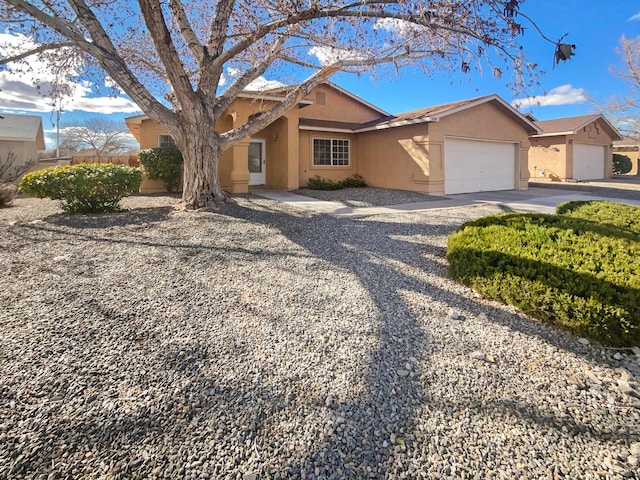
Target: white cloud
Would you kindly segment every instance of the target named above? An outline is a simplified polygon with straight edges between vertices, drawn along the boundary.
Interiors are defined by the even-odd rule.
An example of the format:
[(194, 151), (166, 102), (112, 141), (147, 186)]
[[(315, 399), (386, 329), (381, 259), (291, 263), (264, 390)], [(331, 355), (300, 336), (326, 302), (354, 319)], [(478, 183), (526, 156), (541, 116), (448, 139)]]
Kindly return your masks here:
[(388, 32), (395, 33), (403, 37), (413, 34), (418, 30), (418, 26), (409, 22), (400, 19), (388, 18), (379, 19), (374, 23), (373, 28), (379, 30), (384, 30)]
[(244, 90), (251, 91), (259, 91), (271, 89), (276, 88), (285, 87), (287, 84), (274, 80), (268, 80), (261, 76), (251, 82)]
[(542, 96), (535, 96), (512, 100), (512, 105), (519, 107), (551, 106), (568, 105), (580, 103), (587, 101), (584, 89), (580, 88), (574, 88), (569, 84), (565, 84), (552, 89), (546, 94)]
[[(21, 64), (11, 63), (6, 65), (0, 75), (0, 105), (7, 110), (17, 110), (33, 112), (48, 112), (53, 110), (51, 94), (57, 79), (47, 62), (33, 55), (28, 61), (28, 68)], [(139, 107), (129, 99), (122, 97), (94, 96), (89, 82), (85, 81), (76, 82), (68, 81), (63, 85), (67, 91), (61, 100), (61, 104), (64, 111), (73, 111), (80, 110), (98, 114), (123, 113), (130, 113), (140, 111)], [(38, 45), (31, 39), (23, 35), (13, 35), (5, 33), (0, 33), (0, 44), (5, 47), (2, 53), (6, 55), (14, 54), (34, 48)], [(110, 78), (105, 81), (105, 88), (112, 88), (115, 84)], [(71, 74), (77, 73), (71, 70)]]
[(322, 65), (330, 65), (343, 60), (361, 60), (365, 57), (360, 53), (356, 51), (336, 48), (327, 46), (314, 46), (309, 51), (309, 55), (316, 57)]
[(640, 20), (640, 11), (629, 18), (628, 17), (628, 21), (631, 21)]
[[(283, 87), (287, 85), (277, 80), (268, 80), (263, 76), (259, 76), (247, 85), (244, 90), (247, 91), (259, 91)], [(242, 73), (240, 69), (232, 67), (227, 68), (227, 73), (230, 78), (236, 77)], [(220, 83), (221, 86), (225, 83)], [(226, 78), (223, 79), (226, 81)]]

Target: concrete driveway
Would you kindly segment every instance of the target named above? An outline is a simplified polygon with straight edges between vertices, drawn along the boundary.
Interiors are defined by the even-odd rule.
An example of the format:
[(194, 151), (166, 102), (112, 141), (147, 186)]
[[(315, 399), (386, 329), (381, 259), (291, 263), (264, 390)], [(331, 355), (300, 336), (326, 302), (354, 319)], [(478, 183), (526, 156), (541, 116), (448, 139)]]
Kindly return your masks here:
[(557, 205), (568, 201), (593, 200), (606, 200), (640, 206), (640, 179), (631, 178), (631, 181), (617, 182), (613, 181), (601, 182), (585, 182), (578, 184), (542, 184), (537, 184), (524, 191), (508, 191), (486, 192), (450, 195), (434, 201), (371, 207), (351, 207), (339, 202), (320, 200), (289, 192), (261, 189), (256, 193), (261, 196), (286, 203), (297, 208), (340, 217), (357, 217), (382, 214), (423, 211), (435, 209), (454, 208), (468, 205), (493, 204), (507, 211), (554, 213)]

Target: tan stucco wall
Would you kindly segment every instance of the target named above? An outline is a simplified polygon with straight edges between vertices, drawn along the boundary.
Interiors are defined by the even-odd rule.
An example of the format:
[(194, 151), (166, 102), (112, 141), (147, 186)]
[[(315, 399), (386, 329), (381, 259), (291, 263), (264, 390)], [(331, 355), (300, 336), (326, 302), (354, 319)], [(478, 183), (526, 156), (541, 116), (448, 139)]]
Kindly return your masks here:
[[(357, 123), (363, 123), (383, 117), (381, 113), (367, 106), (327, 85), (321, 85), (315, 88), (307, 98), (315, 103), (304, 107), (300, 111), (300, 117), (304, 118)], [(324, 105), (318, 104), (318, 94), (324, 94)]]
[(612, 178), (613, 151), (612, 144), (613, 140), (603, 122), (599, 119), (579, 130), (576, 134), (531, 138), (532, 148), (529, 155), (529, 166), (531, 170), (535, 164), (538, 173), (543, 169), (545, 176), (536, 175), (536, 180), (566, 181), (573, 178), (574, 147), (575, 143), (601, 146), (606, 147), (606, 155), (604, 169), (601, 178)]
[(519, 160), (515, 170), (517, 177), (513, 182), (518, 190), (528, 188), (527, 152), (529, 147), (528, 133), (524, 126), (514, 121), (513, 115), (508, 113), (493, 103), (485, 103), (456, 114), (449, 115), (438, 122), (405, 126), (361, 134), (358, 144), (359, 172), (370, 185), (429, 193), (436, 195), (444, 195), (444, 143), (446, 137), (519, 143)]
[(428, 136), (428, 124), (419, 124), (376, 131), (366, 132), (359, 134), (357, 155), (359, 159), (358, 171), (370, 186), (425, 192), (429, 192), (429, 145), (421, 141)]
[(31, 161), (36, 161), (38, 156), (37, 146), (35, 141), (26, 142), (22, 141), (16, 141), (2, 140), (0, 143), (0, 160), (6, 160), (9, 152), (13, 152), (15, 155), (15, 166), (20, 167)]
[(564, 136), (556, 136), (531, 138), (531, 147), (529, 151), (529, 170), (531, 174), (531, 179), (537, 181), (542, 180), (559, 181), (567, 179), (567, 138)]
[[(299, 187), (306, 187), (308, 179), (318, 175), (323, 178), (335, 181), (342, 180), (358, 172), (358, 148), (359, 136), (352, 134), (301, 130), (299, 133)], [(312, 156), (312, 138), (342, 139), (346, 139), (350, 141), (350, 166), (314, 166)]]

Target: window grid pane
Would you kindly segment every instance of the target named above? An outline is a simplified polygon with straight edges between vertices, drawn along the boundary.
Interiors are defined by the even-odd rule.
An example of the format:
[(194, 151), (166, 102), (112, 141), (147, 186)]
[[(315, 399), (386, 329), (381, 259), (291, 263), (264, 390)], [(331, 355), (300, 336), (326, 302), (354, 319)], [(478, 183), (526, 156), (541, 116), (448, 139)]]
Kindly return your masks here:
[(331, 140), (327, 139), (313, 139), (313, 161), (314, 165), (331, 165)]
[(333, 165), (348, 166), (349, 164), (349, 140), (339, 140), (335, 139), (337, 140), (333, 140), (332, 151), (332, 155)]
[(159, 146), (160, 148), (164, 148), (175, 147), (175, 143), (173, 139), (170, 135), (159, 135)]
[(349, 140), (343, 139), (333, 139), (313, 138), (313, 165), (320, 166), (349, 166), (350, 162)]

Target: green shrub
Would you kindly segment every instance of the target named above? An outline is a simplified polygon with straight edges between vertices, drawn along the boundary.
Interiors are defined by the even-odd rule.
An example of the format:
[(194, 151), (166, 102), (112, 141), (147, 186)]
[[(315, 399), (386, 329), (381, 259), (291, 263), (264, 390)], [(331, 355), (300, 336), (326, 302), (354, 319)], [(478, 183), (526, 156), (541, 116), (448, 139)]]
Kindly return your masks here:
[(119, 210), (119, 203), (122, 198), (138, 190), (142, 179), (142, 172), (137, 168), (111, 164), (80, 164), (71, 166), (58, 166), (28, 173), (23, 177), (20, 183), (20, 191), (28, 195), (40, 198), (49, 198), (62, 201), (62, 209), (71, 213), (82, 212), (111, 212)]
[(345, 179), (341, 182), (344, 188), (363, 188), (367, 186), (366, 182), (362, 176), (358, 174), (355, 174)]
[(618, 175), (625, 174), (630, 172), (632, 168), (632, 162), (629, 156), (615, 153), (613, 155), (613, 174)]
[(329, 179), (325, 179), (317, 175), (309, 179), (307, 184), (307, 188), (315, 190), (336, 190), (346, 188), (362, 188), (368, 186), (362, 176), (358, 174), (355, 174), (341, 181), (334, 181)]
[(309, 179), (307, 185), (308, 188), (314, 190), (336, 190), (344, 188), (341, 182), (323, 178), (318, 175), (316, 175)]
[(605, 213), (621, 218), (629, 215), (629, 208), (635, 209), (635, 217), (640, 216), (640, 208), (602, 202), (590, 202), (584, 205), (572, 205), (561, 208), (567, 215), (521, 214), (507, 214), (485, 217), (465, 224), (450, 236), (447, 255), (450, 275), (486, 296), (515, 306), (527, 314), (570, 330), (579, 335), (591, 337), (615, 346), (640, 345), (640, 238), (637, 228), (599, 219)]
[(175, 147), (167, 148), (155, 148), (143, 150), (139, 153), (139, 161), (143, 168), (149, 179), (155, 180), (162, 179), (168, 192), (171, 193), (178, 191), (181, 182), (183, 158), (181, 152)]
[(640, 235), (640, 216), (638, 215), (639, 209), (635, 206), (604, 201), (570, 201), (556, 206), (556, 213), (592, 221), (602, 224), (606, 224), (622, 228), (627, 229)]

